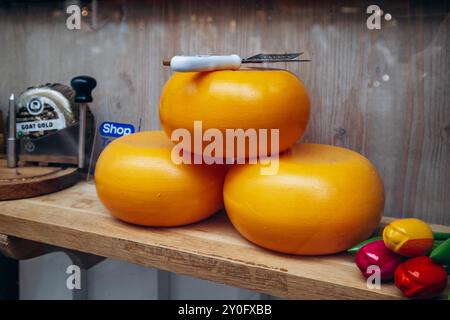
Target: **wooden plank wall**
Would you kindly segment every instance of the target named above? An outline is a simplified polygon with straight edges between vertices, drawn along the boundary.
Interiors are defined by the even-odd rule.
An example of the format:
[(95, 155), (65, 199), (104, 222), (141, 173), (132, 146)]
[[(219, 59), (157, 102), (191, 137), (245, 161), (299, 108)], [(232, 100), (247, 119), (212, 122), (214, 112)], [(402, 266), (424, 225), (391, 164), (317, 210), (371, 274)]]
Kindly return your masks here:
[(387, 194), (385, 214), (398, 217), (415, 216), (435, 223), (450, 224), (450, 32), (449, 3), (444, 1), (375, 1), (393, 19), (389, 21), (381, 20), (381, 30), (368, 30), (366, 8), (373, 1), (216, 1), (140, 1), (124, 0), (87, 3), (91, 11), (83, 20), (82, 31), (67, 30), (65, 7), (71, 1), (0, 1), (0, 85), (1, 109), (5, 112), (9, 94), (39, 83), (56, 82), (68, 83), (73, 75), (90, 74), (98, 80), (93, 109), (98, 121), (110, 120), (138, 124), (142, 120), (144, 129), (159, 129), (158, 104), (161, 88), (170, 75), (169, 71), (161, 66), (162, 58), (177, 54), (237, 53), (246, 56), (261, 52), (303, 52), (314, 61), (308, 64), (285, 64), (281, 65), (297, 74), (309, 88), (312, 104), (312, 117), (303, 141), (340, 145), (359, 151), (373, 161), (383, 177)]

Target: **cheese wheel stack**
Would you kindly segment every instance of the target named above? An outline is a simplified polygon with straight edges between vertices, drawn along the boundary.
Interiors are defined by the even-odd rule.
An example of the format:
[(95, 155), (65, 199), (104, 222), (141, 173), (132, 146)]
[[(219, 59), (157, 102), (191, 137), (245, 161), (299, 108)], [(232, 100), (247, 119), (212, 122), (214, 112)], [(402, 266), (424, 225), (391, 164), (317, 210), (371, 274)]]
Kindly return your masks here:
[[(151, 226), (175, 226), (192, 223), (210, 216), (220, 209), (223, 201), (231, 222), (244, 237), (257, 245), (279, 252), (306, 255), (329, 254), (345, 250), (367, 238), (379, 224), (384, 204), (384, 191), (382, 182), (374, 166), (360, 154), (344, 148), (314, 144), (295, 144), (301, 137), (308, 123), (310, 108), (308, 95), (302, 82), (289, 71), (272, 69), (241, 69), (236, 71), (190, 72), (174, 74), (165, 85), (160, 99), (160, 119), (164, 132), (143, 132), (120, 138), (109, 145), (102, 153), (97, 164), (95, 175), (98, 195), (112, 215), (127, 222)], [(194, 121), (201, 121), (203, 133), (210, 129), (217, 129), (225, 135), (227, 129), (279, 129), (279, 155), (278, 169), (271, 175), (262, 174), (263, 163), (235, 165), (227, 172), (227, 165), (189, 164), (174, 164), (171, 152), (175, 144), (169, 138), (178, 128), (195, 135)], [(196, 152), (193, 144), (188, 144), (185, 152)], [(278, 155), (271, 149), (268, 137), (269, 154)], [(203, 140), (200, 151), (209, 144)]]

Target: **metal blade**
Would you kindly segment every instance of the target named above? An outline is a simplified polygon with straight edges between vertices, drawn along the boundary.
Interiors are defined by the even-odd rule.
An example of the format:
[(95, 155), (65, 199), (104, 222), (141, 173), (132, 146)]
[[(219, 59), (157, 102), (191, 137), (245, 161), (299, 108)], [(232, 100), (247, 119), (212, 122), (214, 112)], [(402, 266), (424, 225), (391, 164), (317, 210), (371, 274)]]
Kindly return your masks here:
[(296, 59), (294, 60), (271, 60), (253, 61), (244, 61), (241, 63), (270, 63), (287, 62), (311, 62), (311, 60), (307, 59), (301, 59), (303, 60)]
[(242, 63), (252, 63), (273, 62), (289, 62), (294, 61), (301, 62), (306, 60), (293, 60), (303, 54), (303, 52), (299, 53), (277, 54), (258, 54), (256, 55), (242, 60)]

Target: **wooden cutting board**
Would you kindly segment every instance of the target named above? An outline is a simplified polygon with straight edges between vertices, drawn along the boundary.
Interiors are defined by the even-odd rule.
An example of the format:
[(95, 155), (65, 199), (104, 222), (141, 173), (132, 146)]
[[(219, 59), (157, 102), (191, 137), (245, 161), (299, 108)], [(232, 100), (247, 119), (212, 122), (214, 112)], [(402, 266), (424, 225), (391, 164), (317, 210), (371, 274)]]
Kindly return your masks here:
[(69, 167), (71, 168), (52, 167), (28, 166), (13, 168), (7, 168), (5, 159), (0, 159), (0, 200), (9, 200), (27, 198), (52, 193), (68, 187), (80, 180), (81, 176), (79, 173), (77, 168)]

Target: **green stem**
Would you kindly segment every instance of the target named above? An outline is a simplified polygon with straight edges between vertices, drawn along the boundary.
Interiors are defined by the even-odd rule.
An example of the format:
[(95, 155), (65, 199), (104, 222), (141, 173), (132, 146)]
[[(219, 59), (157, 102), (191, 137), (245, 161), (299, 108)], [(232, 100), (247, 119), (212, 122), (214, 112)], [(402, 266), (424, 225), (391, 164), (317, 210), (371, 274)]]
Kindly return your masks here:
[(450, 233), (436, 232), (434, 232), (433, 235), (434, 235), (434, 239), (437, 240), (445, 240), (450, 239)]
[(379, 240), (383, 239), (382, 238), (381, 236), (375, 236), (377, 237), (373, 237), (366, 240), (351, 248), (347, 250), (348, 253), (355, 254), (360, 248), (369, 243)]
[(448, 276), (449, 275), (450, 277), (450, 265), (445, 265), (447, 266), (443, 266)]
[(445, 241), (443, 240), (434, 240), (432, 249), (433, 249), (437, 247), (443, 243)]

